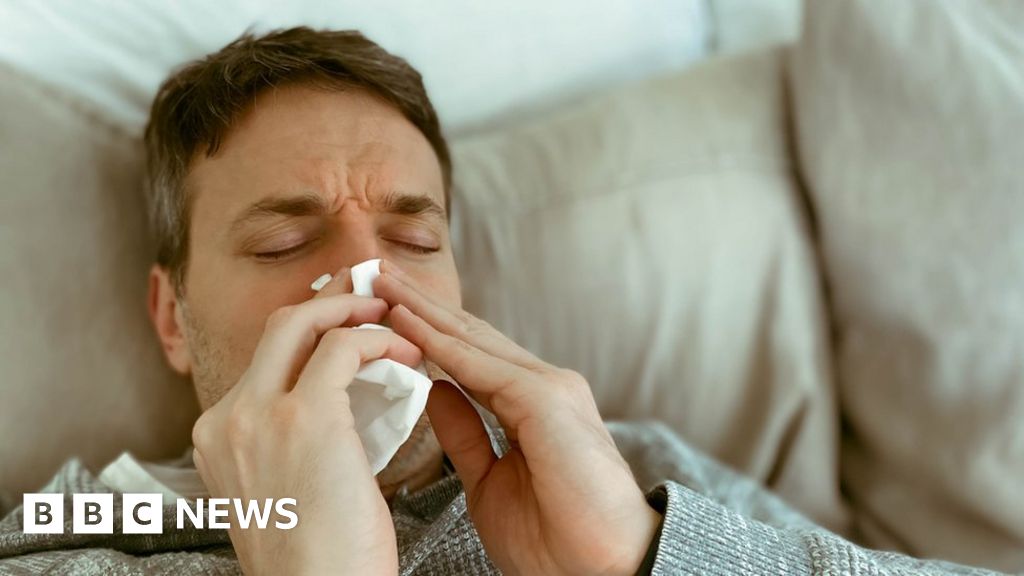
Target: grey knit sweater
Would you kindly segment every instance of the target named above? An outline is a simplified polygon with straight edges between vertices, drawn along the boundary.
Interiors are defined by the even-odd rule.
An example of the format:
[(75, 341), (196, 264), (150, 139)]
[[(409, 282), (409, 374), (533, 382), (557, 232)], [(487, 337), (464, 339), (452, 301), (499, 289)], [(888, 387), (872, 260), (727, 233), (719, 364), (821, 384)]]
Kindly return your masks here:
[[(978, 575), (994, 573), (935, 561), (922, 561), (898, 554), (864, 550), (812, 524), (753, 482), (727, 470), (689, 447), (664, 426), (653, 424), (609, 424), (610, 430), (652, 505), (665, 515), (652, 574), (765, 575), (887, 575), (891, 574)], [(113, 535), (70, 534), (70, 515), (63, 535), (23, 535), (21, 508), (13, 510), (0, 521), (0, 574), (238, 574), (240, 570), (225, 530), (176, 529), (174, 506), (165, 511), (163, 535), (122, 535), (116, 521)], [(451, 475), (416, 493), (400, 493), (392, 502), (401, 574), (490, 574), (498, 572), (488, 559), (466, 511), (466, 501), (457, 477)], [(65, 509), (70, 510), (70, 493), (113, 492), (75, 460), (68, 462), (43, 491), (68, 494)]]

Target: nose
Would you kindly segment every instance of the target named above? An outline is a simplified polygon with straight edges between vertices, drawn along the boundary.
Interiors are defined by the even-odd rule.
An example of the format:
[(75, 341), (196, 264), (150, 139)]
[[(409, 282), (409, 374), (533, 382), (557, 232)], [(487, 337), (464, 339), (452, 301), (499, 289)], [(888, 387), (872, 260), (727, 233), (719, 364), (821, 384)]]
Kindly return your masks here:
[(372, 222), (350, 220), (342, 224), (327, 240), (329, 244), (328, 248), (330, 260), (334, 271), (344, 266), (351, 267), (367, 260), (381, 257), (381, 246)]

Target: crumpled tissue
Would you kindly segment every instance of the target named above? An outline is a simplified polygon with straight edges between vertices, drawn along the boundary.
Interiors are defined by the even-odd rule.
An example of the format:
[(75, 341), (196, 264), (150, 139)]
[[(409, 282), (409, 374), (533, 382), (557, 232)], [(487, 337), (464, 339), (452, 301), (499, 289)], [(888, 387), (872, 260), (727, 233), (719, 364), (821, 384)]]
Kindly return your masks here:
[[(423, 364), (415, 369), (390, 359), (379, 359), (364, 364), (356, 374), (348, 389), (356, 430), (361, 440), (374, 476), (383, 470), (412, 432), (424, 410), (432, 383)], [(354, 294), (373, 297), (372, 282), (379, 274), (379, 258), (360, 263), (350, 269)], [(330, 280), (330, 275), (324, 275), (313, 282), (312, 289), (318, 291)], [(367, 329), (390, 330), (390, 328), (375, 324), (362, 324), (354, 329)]]

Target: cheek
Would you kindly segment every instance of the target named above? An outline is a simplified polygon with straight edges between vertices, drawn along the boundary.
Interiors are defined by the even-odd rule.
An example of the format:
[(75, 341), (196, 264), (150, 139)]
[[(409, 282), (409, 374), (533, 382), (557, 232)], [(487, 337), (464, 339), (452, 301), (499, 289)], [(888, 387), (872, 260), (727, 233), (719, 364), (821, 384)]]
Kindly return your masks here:
[(304, 277), (296, 281), (262, 282), (241, 287), (233, 293), (227, 295), (222, 301), (223, 308), (230, 311), (230, 317), (224, 325), (235, 332), (234, 337), (244, 349), (248, 351), (248, 355), (245, 359), (246, 366), (251, 360), (251, 356), (263, 334), (268, 317), (275, 311), (282, 307), (297, 304), (310, 298), (314, 294), (308, 287), (309, 282)]
[(435, 300), (442, 304), (452, 307), (461, 308), (461, 293), (458, 275), (453, 258), (449, 257), (435, 261), (429, 266), (411, 269), (407, 267), (402, 268), (421, 286), (426, 289)]
[(194, 310), (202, 316), (195, 319), (202, 322), (206, 332), (209, 347), (221, 351), (228, 372), (234, 373), (247, 367), (262, 335), (268, 316), (278, 308), (303, 301), (312, 295), (303, 277), (294, 282), (258, 280), (239, 274), (222, 274), (210, 273), (190, 287), (189, 298)]

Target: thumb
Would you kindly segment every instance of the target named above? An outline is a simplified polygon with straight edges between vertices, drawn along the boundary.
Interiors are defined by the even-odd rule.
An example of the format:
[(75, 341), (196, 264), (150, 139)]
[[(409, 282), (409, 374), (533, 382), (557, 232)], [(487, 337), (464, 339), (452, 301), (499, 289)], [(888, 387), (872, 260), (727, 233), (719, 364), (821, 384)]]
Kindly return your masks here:
[(487, 474), (497, 459), (490, 442), (490, 438), (477, 411), (463, 394), (450, 382), (439, 380), (434, 382), (429, 394), (426, 410), (436, 436), (442, 448), (454, 466), (462, 482), (468, 496), (472, 496), (480, 482)]

